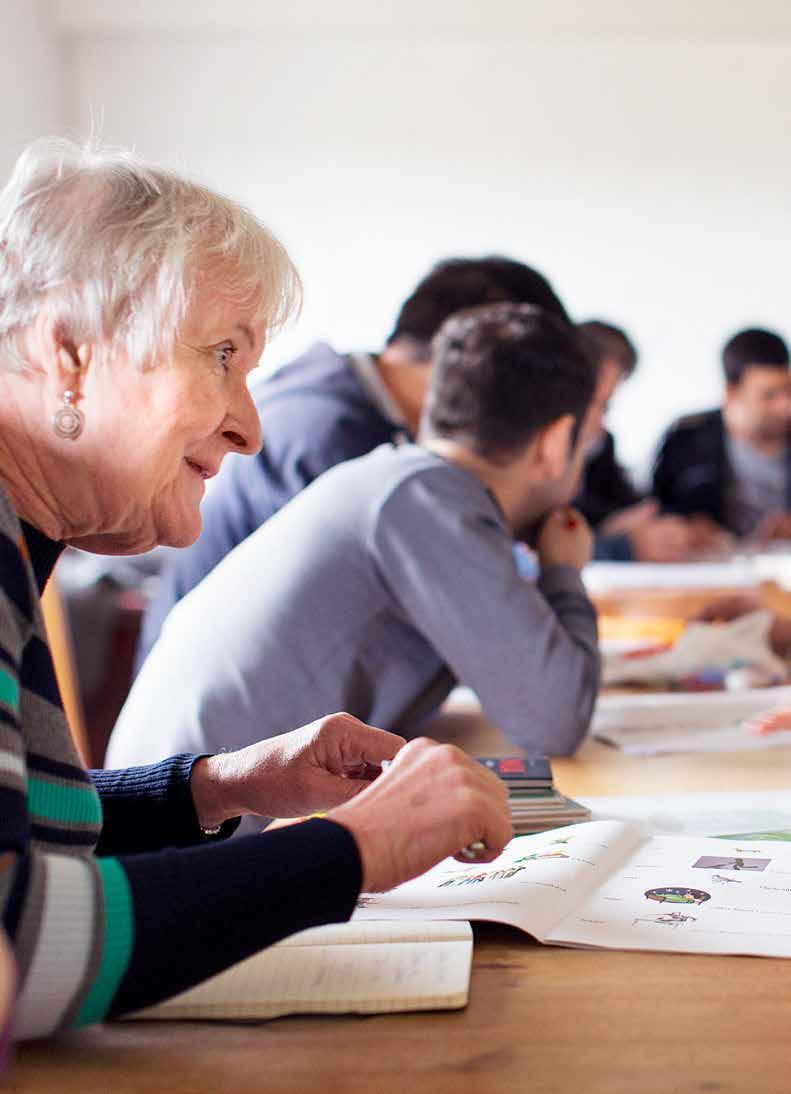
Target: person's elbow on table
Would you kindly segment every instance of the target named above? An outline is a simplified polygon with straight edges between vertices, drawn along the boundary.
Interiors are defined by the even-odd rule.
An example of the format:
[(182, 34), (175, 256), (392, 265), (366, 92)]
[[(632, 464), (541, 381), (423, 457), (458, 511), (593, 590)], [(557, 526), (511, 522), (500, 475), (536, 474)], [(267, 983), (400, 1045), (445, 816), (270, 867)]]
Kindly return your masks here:
[(585, 681), (577, 687), (571, 688), (561, 703), (556, 692), (546, 702), (541, 714), (527, 715), (517, 728), (500, 724), (505, 734), (517, 748), (529, 753), (547, 755), (553, 757), (569, 757), (574, 755), (588, 734), (598, 688), (598, 670), (585, 675)]
[(553, 690), (546, 702), (543, 715), (543, 725), (532, 724), (526, 727), (527, 739), (523, 746), (551, 756), (566, 757), (574, 755), (588, 734), (600, 684), (601, 666), (598, 652), (580, 653), (579, 664), (565, 676), (560, 685)]

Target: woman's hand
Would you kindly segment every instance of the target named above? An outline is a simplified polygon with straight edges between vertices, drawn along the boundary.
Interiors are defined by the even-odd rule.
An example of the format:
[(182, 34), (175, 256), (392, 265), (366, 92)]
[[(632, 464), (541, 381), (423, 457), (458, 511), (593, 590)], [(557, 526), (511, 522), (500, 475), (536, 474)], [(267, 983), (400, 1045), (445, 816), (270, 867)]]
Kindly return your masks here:
[(421, 874), (450, 854), (469, 864), (459, 852), (469, 844), (481, 841), (486, 849), (476, 855), (476, 863), (495, 859), (513, 836), (506, 785), (483, 766), (454, 746), (418, 738), (403, 747), (390, 767), (365, 790), (329, 813), (329, 818), (349, 828), (357, 843), (363, 867), (363, 890), (384, 891)]
[(206, 828), (215, 827), (228, 818), (251, 813), (277, 817), (292, 817), (330, 809), (356, 796), (379, 774), (381, 761), (392, 759), (405, 743), (403, 737), (369, 726), (347, 713), (336, 713), (322, 718), (301, 728), (230, 753), (223, 753), (197, 761), (192, 770), (191, 788), (199, 823)]
[[(214, 827), (233, 816), (251, 812), (271, 816), (298, 816), (320, 809), (331, 809), (327, 817), (347, 827), (356, 840), (363, 868), (363, 889), (382, 892), (416, 876), (451, 854), (466, 862), (460, 849), (480, 841), (486, 848), (475, 857), (479, 863), (496, 859), (513, 835), (506, 784), (454, 746), (419, 738), (406, 745), (402, 737), (371, 727), (347, 714), (334, 714), (294, 731), (238, 751), (201, 759), (194, 765), (191, 786), (199, 821), (203, 827)], [(394, 760), (386, 772), (380, 775), (383, 760)]]

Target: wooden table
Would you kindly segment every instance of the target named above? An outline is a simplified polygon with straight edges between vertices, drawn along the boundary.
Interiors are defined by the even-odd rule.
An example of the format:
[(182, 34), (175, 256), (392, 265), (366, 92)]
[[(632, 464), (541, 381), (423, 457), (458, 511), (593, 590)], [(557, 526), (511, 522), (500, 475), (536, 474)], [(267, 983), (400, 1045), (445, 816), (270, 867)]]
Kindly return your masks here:
[[(19, 1094), (245, 1094), (320, 1091), (324, 1094), (496, 1094), (504, 1091), (543, 1094), (682, 1094), (689, 1092), (787, 1094), (791, 1089), (791, 962), (772, 959), (568, 950), (537, 945), (515, 930), (486, 925), (477, 927), (470, 1004), (462, 1012), (346, 1018), (338, 1017), (285, 1018), (253, 1026), (186, 1023), (111, 1024), (66, 1035), (57, 1041), (22, 1047), (4, 1089)], [(571, 795), (769, 788), (791, 786), (791, 750), (726, 755), (662, 756), (646, 761), (589, 741), (575, 758), (554, 763), (559, 787)], [(476, 713), (460, 710), (444, 715), (436, 729), (481, 754), (514, 751), (505, 740)]]

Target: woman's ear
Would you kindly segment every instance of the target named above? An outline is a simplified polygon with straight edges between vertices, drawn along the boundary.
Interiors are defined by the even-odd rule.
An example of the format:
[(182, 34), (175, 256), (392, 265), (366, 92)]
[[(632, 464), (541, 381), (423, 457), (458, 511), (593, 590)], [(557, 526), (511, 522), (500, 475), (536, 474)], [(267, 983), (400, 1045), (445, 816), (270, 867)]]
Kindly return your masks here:
[(34, 335), (38, 344), (36, 357), (45, 369), (51, 373), (51, 379), (59, 390), (71, 389), (79, 390), (90, 365), (92, 356), (90, 343), (77, 344), (71, 336), (62, 320), (58, 320), (49, 315), (46, 308), (42, 308), (35, 325)]
[(542, 476), (547, 480), (558, 480), (567, 472), (571, 455), (571, 444), (575, 421), (573, 414), (565, 414), (548, 425), (540, 433), (537, 439), (537, 449), (536, 454), (540, 461)]
[(91, 360), (91, 346), (87, 343), (77, 345), (66, 335), (58, 331), (53, 331), (53, 343), (55, 350), (59, 377), (66, 388), (81, 389)]

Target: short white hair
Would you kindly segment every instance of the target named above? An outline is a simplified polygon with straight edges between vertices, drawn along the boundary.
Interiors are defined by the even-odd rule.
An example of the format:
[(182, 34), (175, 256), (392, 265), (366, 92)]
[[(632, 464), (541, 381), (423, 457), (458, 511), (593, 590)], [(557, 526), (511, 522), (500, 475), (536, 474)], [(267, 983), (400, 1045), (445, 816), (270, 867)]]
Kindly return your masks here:
[(62, 332), (75, 346), (91, 342), (103, 357), (121, 350), (141, 368), (173, 349), (198, 278), (215, 275), (220, 296), (248, 308), (257, 321), (263, 320), (269, 338), (301, 307), (301, 281), (283, 245), (245, 208), (205, 187), (170, 172), (147, 165), (128, 151), (104, 150), (63, 139), (48, 139), (35, 142), (22, 153), (0, 198), (0, 354), (11, 364), (26, 365), (20, 339), (46, 299)]

